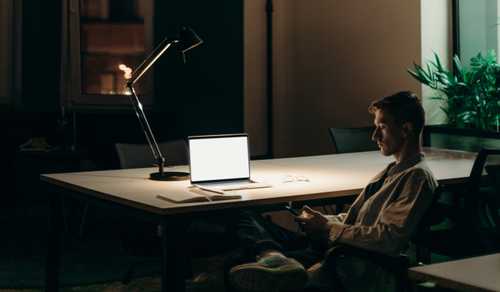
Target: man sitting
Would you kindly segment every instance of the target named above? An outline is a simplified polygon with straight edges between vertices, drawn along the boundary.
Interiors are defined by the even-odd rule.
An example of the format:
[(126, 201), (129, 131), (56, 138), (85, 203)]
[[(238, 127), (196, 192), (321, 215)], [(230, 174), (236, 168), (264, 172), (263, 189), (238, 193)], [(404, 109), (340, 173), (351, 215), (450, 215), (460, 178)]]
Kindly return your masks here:
[[(354, 291), (376, 291), (382, 289), (378, 286), (387, 276), (382, 269), (359, 258), (346, 257), (332, 264), (325, 252), (329, 248), (339, 245), (347, 245), (392, 256), (396, 256), (407, 248), (410, 237), (415, 231), (418, 223), (429, 206), (437, 183), (426, 163), (422, 152), (421, 139), (425, 118), (424, 110), (418, 98), (410, 92), (400, 92), (373, 102), (369, 107), (369, 112), (373, 114), (375, 129), (371, 137), (378, 145), (382, 154), (386, 156), (392, 156), (396, 159), (373, 178), (356, 199), (348, 211), (334, 216), (327, 216), (304, 206), (296, 220), (305, 234), (306, 240), (299, 234), (291, 234), (257, 218), (247, 221), (239, 231), (243, 243), (253, 242), (252, 247), (256, 261), (235, 266), (229, 271), (229, 279), (233, 287), (241, 291), (275, 291), (295, 289), (309, 279), (309, 285), (331, 288), (336, 286), (334, 281), (343, 281), (342, 285)], [(295, 251), (298, 247), (303, 249), (299, 252)], [(320, 261), (313, 265), (314, 260)]]

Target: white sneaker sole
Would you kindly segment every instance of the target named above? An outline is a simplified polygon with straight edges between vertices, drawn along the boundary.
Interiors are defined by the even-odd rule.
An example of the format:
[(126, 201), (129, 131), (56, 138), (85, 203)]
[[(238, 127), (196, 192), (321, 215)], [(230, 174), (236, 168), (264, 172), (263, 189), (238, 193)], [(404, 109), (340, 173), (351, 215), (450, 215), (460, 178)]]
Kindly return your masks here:
[(302, 265), (294, 260), (292, 263), (279, 267), (273, 268), (269, 268), (256, 263), (252, 263), (240, 265), (231, 269), (230, 274), (230, 281), (233, 288), (240, 292), (267, 292), (290, 291), (300, 291), (306, 283), (308, 278), (307, 274)]

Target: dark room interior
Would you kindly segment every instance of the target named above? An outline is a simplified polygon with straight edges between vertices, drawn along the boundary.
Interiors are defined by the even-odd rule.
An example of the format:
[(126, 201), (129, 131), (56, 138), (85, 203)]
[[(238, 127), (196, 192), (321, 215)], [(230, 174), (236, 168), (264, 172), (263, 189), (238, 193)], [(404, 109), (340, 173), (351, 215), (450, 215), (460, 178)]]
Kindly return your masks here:
[[(362, 1), (321, 0), (315, 1), (263, 0), (175, 1), (161, 0), (0, 0), (0, 127), (4, 135), (0, 144), (2, 195), (0, 222), (0, 291), (17, 292), (48, 291), (247, 291), (273, 292), (328, 291), (500, 291), (500, 167), (500, 79), (498, 23), (500, 4), (495, 0), (468, 0)], [(406, 239), (406, 251), (388, 256), (355, 244), (339, 251), (339, 261), (352, 255), (385, 271), (391, 280), (381, 286), (359, 278), (365, 270), (356, 267), (345, 282), (341, 273), (330, 278), (343, 283), (331, 289), (299, 282), (292, 289), (279, 286), (241, 288), (231, 280), (235, 259), (250, 251), (240, 243), (238, 219), (247, 213), (257, 214), (264, 223), (307, 234), (287, 208), (295, 211), (310, 205), (314, 211), (333, 216), (347, 212), (370, 180), (392, 160), (376, 137), (378, 125), (368, 107), (375, 100), (404, 90), (415, 93), (426, 115), (420, 139), (425, 159), (436, 180), (433, 200)], [(205, 190), (194, 181), (194, 148), (190, 136), (231, 137), (244, 133), (247, 172), (270, 185), (252, 189)], [(191, 176), (158, 180), (149, 174), (162, 171), (163, 159), (166, 171), (191, 172)], [(192, 30), (203, 42), (183, 52), (185, 29)], [(137, 69), (156, 56), (139, 78)], [(346, 288), (351, 281), (365, 284), (365, 288)], [(475, 271), (452, 276), (454, 268)], [(211, 160), (213, 172), (225, 166)], [(232, 155), (220, 149), (222, 159)], [(141, 110), (147, 118), (145, 126)]]

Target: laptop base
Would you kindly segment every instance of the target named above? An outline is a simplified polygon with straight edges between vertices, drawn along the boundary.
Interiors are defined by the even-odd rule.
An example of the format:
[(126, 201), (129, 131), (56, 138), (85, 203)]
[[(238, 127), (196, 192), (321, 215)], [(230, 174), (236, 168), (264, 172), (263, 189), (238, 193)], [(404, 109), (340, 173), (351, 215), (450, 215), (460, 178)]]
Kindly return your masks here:
[(257, 182), (250, 179), (246, 179), (244, 180), (240, 180), (229, 182), (213, 182), (194, 184), (193, 185), (201, 189), (210, 190), (217, 192), (223, 193), (224, 191), (245, 190), (251, 189), (268, 188), (273, 186), (263, 182)]

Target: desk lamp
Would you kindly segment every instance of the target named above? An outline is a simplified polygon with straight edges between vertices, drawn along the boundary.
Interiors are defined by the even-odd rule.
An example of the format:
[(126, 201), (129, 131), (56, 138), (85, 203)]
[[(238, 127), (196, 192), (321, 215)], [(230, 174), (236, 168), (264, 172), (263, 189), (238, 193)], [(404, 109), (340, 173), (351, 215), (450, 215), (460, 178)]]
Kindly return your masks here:
[(150, 174), (150, 179), (163, 181), (168, 180), (180, 180), (187, 179), (190, 173), (182, 172), (165, 172), (164, 167), (165, 159), (160, 149), (151, 129), (143, 109), (143, 107), (134, 89), (134, 85), (151, 66), (172, 46), (177, 46), (182, 54), (184, 62), (186, 61), (185, 54), (188, 51), (202, 44), (203, 40), (191, 29), (187, 27), (182, 27), (178, 39), (171, 39), (167, 38), (162, 41), (153, 51), (132, 73), (131, 77), (127, 82), (127, 86), (131, 93), (130, 100), (133, 105), (136, 114), (138, 118), (142, 129), (145, 135), (151, 151), (159, 167), (159, 171)]

